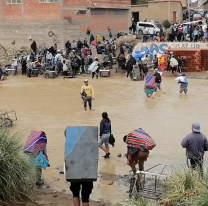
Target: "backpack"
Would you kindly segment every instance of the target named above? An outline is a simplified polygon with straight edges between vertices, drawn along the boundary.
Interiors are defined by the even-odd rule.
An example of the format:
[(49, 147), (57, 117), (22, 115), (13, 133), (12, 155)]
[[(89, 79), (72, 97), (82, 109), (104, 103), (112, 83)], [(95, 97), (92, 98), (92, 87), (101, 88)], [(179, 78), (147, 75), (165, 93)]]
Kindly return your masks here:
[(147, 78), (146, 76), (146, 80), (145, 84), (146, 88), (150, 89), (154, 89), (155, 87), (155, 76), (148, 76)]
[(135, 130), (131, 133), (129, 133), (126, 141), (128, 147), (133, 148), (137, 148), (141, 150), (142, 151), (148, 150), (148, 151), (153, 149), (156, 145), (156, 143), (154, 141), (143, 129), (139, 128), (140, 129)]

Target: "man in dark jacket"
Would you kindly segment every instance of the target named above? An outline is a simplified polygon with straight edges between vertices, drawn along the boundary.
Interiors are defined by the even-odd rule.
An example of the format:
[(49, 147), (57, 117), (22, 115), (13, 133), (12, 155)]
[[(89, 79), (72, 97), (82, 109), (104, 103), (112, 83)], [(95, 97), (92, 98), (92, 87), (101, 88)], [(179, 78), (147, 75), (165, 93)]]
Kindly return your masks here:
[(32, 50), (35, 54), (36, 56), (37, 50), (37, 45), (35, 41), (33, 41), (31, 45), (31, 48)]
[(21, 62), (22, 66), (22, 75), (26, 75), (27, 65), (27, 63), (25, 59), (23, 58)]
[(158, 59), (156, 54), (154, 57), (153, 63), (154, 61), (154, 70), (158, 69), (159, 64), (158, 66)]
[(134, 65), (136, 65), (136, 61), (132, 55), (131, 55), (129, 60), (128, 60), (126, 65), (127, 75), (127, 79), (128, 77), (132, 72)]
[(207, 152), (208, 148), (208, 141), (205, 135), (201, 133), (200, 128), (200, 124), (198, 123), (193, 123), (192, 126), (192, 133), (188, 134), (183, 140), (181, 144), (183, 148), (186, 148), (186, 151), (187, 157), (190, 161), (191, 168), (195, 170), (195, 169), (199, 168), (200, 172), (203, 173), (203, 157), (206, 150)]
[(1, 64), (0, 66), (0, 81), (1, 83), (1, 79), (3, 75), (3, 70), (1, 68)]
[(83, 46), (83, 44), (80, 39), (77, 41), (77, 48), (79, 53), (81, 53), (81, 50)]

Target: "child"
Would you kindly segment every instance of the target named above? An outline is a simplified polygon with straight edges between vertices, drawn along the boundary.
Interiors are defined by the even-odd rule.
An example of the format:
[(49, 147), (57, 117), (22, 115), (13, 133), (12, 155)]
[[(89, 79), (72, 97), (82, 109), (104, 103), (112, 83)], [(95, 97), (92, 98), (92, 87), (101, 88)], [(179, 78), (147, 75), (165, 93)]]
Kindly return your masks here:
[(155, 91), (156, 93), (157, 89), (161, 90), (161, 85), (162, 79), (160, 74), (157, 69), (155, 75), (154, 73), (155, 79)]
[(182, 74), (182, 76), (184, 80), (184, 81), (179, 80), (178, 84), (180, 84), (180, 88), (179, 92), (180, 94), (184, 92), (186, 95), (188, 90), (187, 88), (188, 86), (188, 81), (186, 75), (184, 74)]

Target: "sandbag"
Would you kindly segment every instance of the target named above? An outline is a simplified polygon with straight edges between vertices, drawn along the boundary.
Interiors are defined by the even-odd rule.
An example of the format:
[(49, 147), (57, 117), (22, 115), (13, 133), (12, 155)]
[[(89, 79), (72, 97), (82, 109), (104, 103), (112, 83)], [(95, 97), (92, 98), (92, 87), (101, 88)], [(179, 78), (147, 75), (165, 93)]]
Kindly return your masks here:
[(66, 181), (72, 182), (83, 181), (95, 181), (97, 180), (98, 172), (98, 127), (87, 126), (85, 127), (67, 127), (65, 133), (66, 138), (65, 145), (65, 153), (64, 157), (65, 163), (65, 171)]
[(176, 78), (175, 81), (179, 82), (186, 83), (186, 78), (185, 80), (184, 76), (180, 76)]
[(177, 58), (176, 60), (173, 56), (170, 60), (170, 66), (173, 67), (177, 67), (178, 65), (178, 63)]

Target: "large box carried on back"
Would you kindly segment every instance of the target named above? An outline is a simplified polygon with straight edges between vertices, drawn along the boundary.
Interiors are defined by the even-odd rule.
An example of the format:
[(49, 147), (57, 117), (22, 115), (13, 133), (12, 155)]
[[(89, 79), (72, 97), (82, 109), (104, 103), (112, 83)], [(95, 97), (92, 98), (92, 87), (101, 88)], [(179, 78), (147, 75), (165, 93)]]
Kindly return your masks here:
[(65, 131), (66, 142), (65, 143), (65, 173), (66, 181), (73, 182), (80, 181), (95, 181), (97, 180), (98, 172), (98, 127), (86, 126), (88, 127), (67, 127)]

